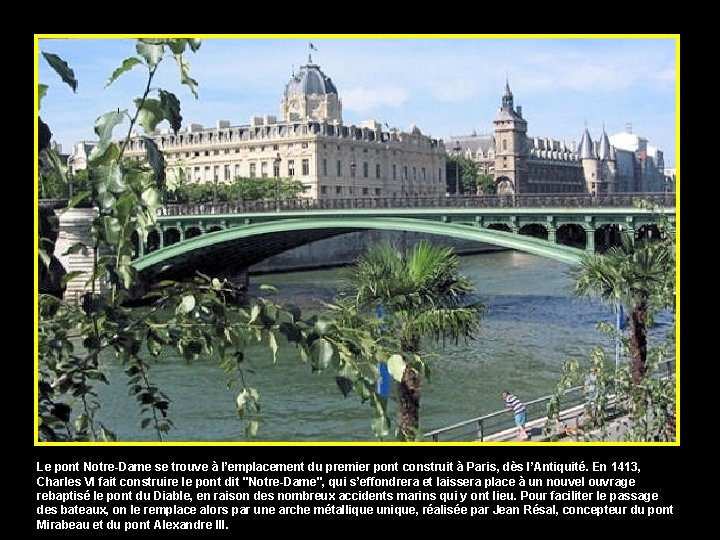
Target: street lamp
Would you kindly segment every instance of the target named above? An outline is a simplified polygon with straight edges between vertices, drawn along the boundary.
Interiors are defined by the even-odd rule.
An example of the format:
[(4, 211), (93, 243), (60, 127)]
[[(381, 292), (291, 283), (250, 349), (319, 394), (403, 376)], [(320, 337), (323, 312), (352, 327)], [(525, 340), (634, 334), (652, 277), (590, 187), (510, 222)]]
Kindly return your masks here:
[(273, 161), (275, 175), (276, 179), (275, 192), (275, 206), (276, 212), (280, 212), (279, 205), (279, 197), (280, 175), (280, 169), (281, 159), (279, 151)]
[(453, 148), (454, 154), (456, 158), (455, 163), (456, 164), (455, 171), (456, 172), (455, 179), (455, 195), (458, 196), (459, 194), (459, 159), (460, 153), (462, 149), (458, 140)]
[(354, 159), (352, 159), (350, 165), (351, 174), (352, 182), (352, 189), (353, 203), (352, 205), (354, 209), (356, 206), (355, 180), (356, 164)]
[(280, 196), (280, 171), (281, 159), (279, 151), (273, 159), (273, 170), (275, 178), (275, 206), (276, 212), (279, 212)]

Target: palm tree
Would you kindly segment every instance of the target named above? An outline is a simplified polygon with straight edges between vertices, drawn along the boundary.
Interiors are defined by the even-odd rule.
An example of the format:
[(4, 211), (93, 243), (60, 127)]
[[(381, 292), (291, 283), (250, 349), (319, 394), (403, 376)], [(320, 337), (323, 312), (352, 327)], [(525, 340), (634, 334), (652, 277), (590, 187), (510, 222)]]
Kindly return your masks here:
[(621, 245), (611, 248), (601, 255), (587, 253), (573, 272), (575, 279), (575, 292), (578, 296), (597, 297), (612, 305), (622, 304), (626, 306), (630, 319), (629, 338), (629, 345), (632, 358), (632, 380), (635, 385), (640, 384), (646, 373), (647, 349), (647, 326), (651, 321), (655, 310), (674, 306), (675, 261), (672, 242), (667, 238), (653, 241), (646, 239), (637, 240), (634, 244), (628, 235), (624, 234), (621, 238)]
[(415, 246), (409, 254), (402, 253), (390, 244), (379, 245), (363, 255), (349, 273), (350, 289), (346, 292), (359, 311), (374, 314), (379, 304), (385, 312), (383, 331), (393, 334), (398, 340), (405, 365), (398, 383), (398, 396), (399, 402), (398, 425), (402, 437), (407, 440), (414, 440), (418, 431), (421, 384), (420, 372), (413, 365), (413, 360), (420, 351), (422, 337), (428, 337), (444, 344), (448, 337), (456, 342), (461, 338), (470, 338), (478, 330), (484, 307), (479, 302), (468, 302), (468, 295), (473, 289), (471, 281), (458, 275), (459, 260), (451, 248), (437, 247), (425, 240)]

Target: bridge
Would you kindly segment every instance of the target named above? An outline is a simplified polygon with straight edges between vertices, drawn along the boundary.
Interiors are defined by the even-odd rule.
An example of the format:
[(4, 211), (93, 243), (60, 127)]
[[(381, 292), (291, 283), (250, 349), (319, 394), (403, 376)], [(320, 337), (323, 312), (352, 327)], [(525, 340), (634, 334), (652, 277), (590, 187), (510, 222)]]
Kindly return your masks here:
[[(583, 251), (600, 251), (618, 243), (622, 231), (637, 237), (657, 234), (658, 212), (665, 215), (674, 235), (675, 213), (675, 195), (671, 193), (650, 194), (576, 195), (532, 195), (390, 199), (376, 198), (349, 199), (261, 201), (190, 205), (169, 205), (162, 208), (155, 227), (144, 244), (138, 244), (134, 266), (149, 279), (178, 278), (198, 270), (211, 275), (226, 273), (228, 269), (244, 269), (282, 251), (348, 232), (370, 229), (409, 231), (477, 241), (526, 252), (572, 264), (578, 261)], [(634, 206), (632, 202), (643, 199), (655, 203), (660, 208), (655, 211)]]
[[(481, 242), (526, 252), (572, 264), (586, 251), (600, 251), (619, 243), (620, 233), (626, 232), (638, 237), (659, 234), (657, 226), (661, 213), (667, 218), (671, 235), (675, 230), (675, 193), (624, 193), (594, 196), (588, 194), (457, 196), (434, 198), (377, 198), (224, 202), (219, 204), (168, 205), (161, 208), (155, 227), (143, 243), (136, 242), (136, 254), (133, 263), (147, 283), (160, 279), (182, 279), (198, 271), (214, 276), (246, 279), (246, 268), (278, 253), (323, 239), (355, 231), (374, 229), (415, 232)], [(62, 254), (77, 241), (90, 245), (90, 226), (96, 210), (89, 208), (76, 208), (60, 214), (60, 235), (55, 253)], [(58, 257), (68, 272), (78, 270), (87, 272), (69, 283), (66, 295), (81, 295), (92, 264), (92, 250)], [(657, 211), (635, 207), (634, 202), (644, 199), (657, 205)], [(65, 201), (41, 201), (41, 204), (62, 208)]]

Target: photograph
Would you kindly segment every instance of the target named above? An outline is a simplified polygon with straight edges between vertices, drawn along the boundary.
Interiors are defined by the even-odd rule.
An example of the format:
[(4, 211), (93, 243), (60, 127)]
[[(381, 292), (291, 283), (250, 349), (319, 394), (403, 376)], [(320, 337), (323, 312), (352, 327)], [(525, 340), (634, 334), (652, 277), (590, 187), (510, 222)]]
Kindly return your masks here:
[(594, 446), (633, 445), (679, 446), (678, 276), (679, 272), (679, 35), (354, 35), (35, 35), (36, 138), (35, 209), (35, 446), (71, 444), (266, 444)]

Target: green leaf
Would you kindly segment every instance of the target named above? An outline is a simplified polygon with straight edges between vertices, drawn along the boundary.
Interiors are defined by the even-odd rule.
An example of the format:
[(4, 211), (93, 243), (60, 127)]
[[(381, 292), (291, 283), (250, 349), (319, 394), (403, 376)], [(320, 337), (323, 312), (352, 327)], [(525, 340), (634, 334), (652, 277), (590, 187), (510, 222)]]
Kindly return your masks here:
[(123, 193), (128, 187), (120, 167), (117, 163), (111, 163), (107, 169), (107, 181), (106, 186), (107, 190), (117, 194)]
[(191, 295), (187, 295), (182, 298), (181, 302), (177, 308), (180, 313), (186, 314), (193, 310), (196, 304), (195, 296)]
[(390, 428), (388, 419), (384, 415), (379, 417), (375, 417), (372, 423), (372, 429), (375, 435), (379, 438), (383, 438), (388, 436), (390, 432)]
[(64, 275), (61, 279), (62, 283), (65, 284), (79, 276), (80, 276), (86, 273), (83, 271), (73, 271)]
[(154, 211), (162, 204), (161, 195), (159, 190), (152, 187), (142, 191), (141, 198), (145, 205)]
[(104, 216), (103, 220), (104, 228), (104, 234), (106, 241), (110, 244), (117, 244), (119, 239), (122, 228), (118, 219), (114, 217), (108, 216)]
[(186, 39), (186, 41), (193, 52), (195, 52), (200, 48), (201, 44), (201, 40), (197, 39), (191, 39)]
[(87, 245), (81, 242), (77, 242), (71, 246), (61, 255), (66, 256), (76, 254), (81, 252), (86, 249), (87, 249)]
[(255, 322), (257, 318), (261, 311), (261, 306), (258, 304), (254, 304), (251, 309), (251, 311), (249, 323), (251, 324)]
[(173, 54), (181, 54), (184, 52), (186, 45), (186, 39), (168, 39), (168, 45)]
[(90, 196), (90, 191), (80, 191), (74, 195), (72, 199), (68, 202), (66, 208), (63, 210), (69, 210), (73, 208), (78, 204)]
[(406, 365), (401, 355), (397, 354), (393, 354), (389, 359), (387, 363), (389, 372), (395, 381), (400, 382), (406, 368)]
[(83, 431), (87, 429), (89, 423), (87, 414), (83, 413), (76, 418), (75, 423), (75, 429), (78, 431)]
[(154, 140), (148, 137), (144, 136), (142, 138), (145, 144), (146, 154), (149, 163), (155, 174), (156, 180), (158, 187), (163, 188), (165, 181), (165, 159)]
[(116, 434), (113, 432), (109, 430), (103, 425), (101, 423), (100, 429), (102, 441), (103, 440), (107, 442), (113, 442), (117, 440)]
[(154, 69), (161, 60), (164, 52), (164, 47), (162, 44), (150, 43), (144, 40), (138, 40), (136, 47), (137, 52), (144, 58), (149, 68)]
[(69, 85), (72, 88), (73, 92), (76, 92), (78, 82), (75, 78), (74, 72), (65, 61), (55, 54), (42, 52), (42, 55), (57, 74), (61, 77), (62, 81)]
[(112, 84), (118, 77), (127, 72), (137, 65), (143, 63), (140, 59), (136, 57), (130, 57), (125, 59), (119, 67), (115, 69), (109, 78), (105, 85), (106, 88)]
[(273, 358), (273, 362), (274, 364), (277, 360), (277, 356), (278, 346), (277, 341), (274, 334), (272, 332), (268, 332), (268, 336), (269, 346), (272, 352)]
[(42, 84), (38, 84), (38, 110), (40, 110), (42, 98), (43, 99), (47, 93), (48, 85)]
[(313, 342), (310, 352), (311, 352), (311, 364), (314, 370), (322, 370), (327, 369), (330, 365), (334, 354), (334, 350), (330, 342), (323, 338), (319, 338)]
[(260, 284), (259, 289), (265, 291), (276, 293), (279, 292), (277, 288), (271, 285), (267, 284)]
[(187, 85), (197, 100), (198, 96), (197, 89), (198, 84), (196, 80), (189, 76), (189, 70), (190, 66), (188, 61), (181, 55), (174, 55), (180, 69), (181, 83)]
[(112, 139), (113, 128), (122, 122), (127, 111), (125, 110), (119, 111), (111, 111), (104, 114), (97, 118), (95, 122), (95, 127), (94, 129), (99, 138), (101, 143), (108, 142)]
[(244, 432), (247, 437), (255, 437), (258, 431), (260, 424), (258, 420), (252, 420), (247, 422)]
[(120, 149), (116, 143), (109, 143), (107, 142), (99, 144), (92, 149), (88, 159), (91, 164), (96, 166), (109, 164), (117, 160), (120, 154)]
[(181, 129), (182, 117), (180, 113), (180, 102), (176, 96), (172, 93), (164, 90), (159, 90), (160, 102), (160, 106), (164, 118), (168, 120), (174, 132), (176, 133)]
[(141, 422), (141, 429), (143, 429), (147, 428), (150, 424), (152, 420), (151, 418), (144, 418)]
[(135, 105), (139, 108), (138, 121), (140, 123), (147, 134), (152, 134), (154, 131), (158, 123), (164, 119), (163, 111), (160, 105), (160, 101), (151, 98), (147, 98), (143, 101), (139, 98), (134, 100)]

